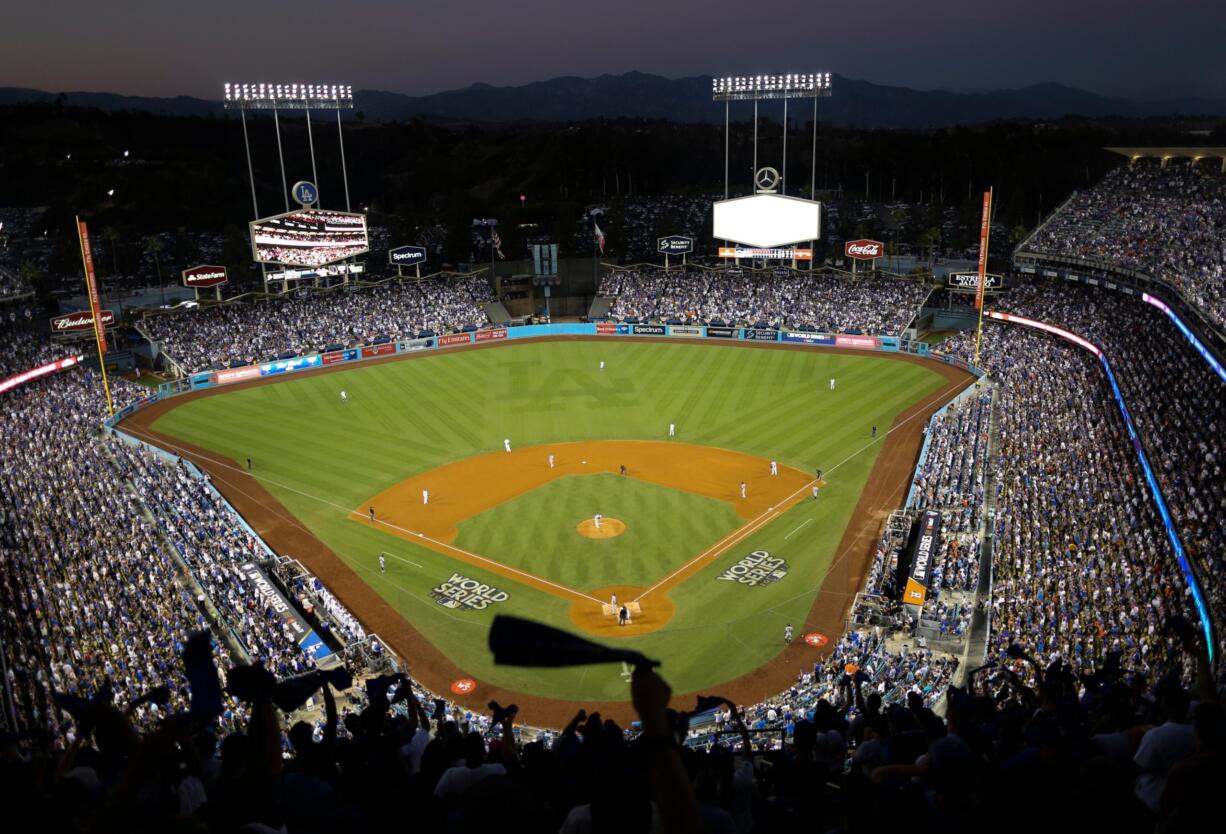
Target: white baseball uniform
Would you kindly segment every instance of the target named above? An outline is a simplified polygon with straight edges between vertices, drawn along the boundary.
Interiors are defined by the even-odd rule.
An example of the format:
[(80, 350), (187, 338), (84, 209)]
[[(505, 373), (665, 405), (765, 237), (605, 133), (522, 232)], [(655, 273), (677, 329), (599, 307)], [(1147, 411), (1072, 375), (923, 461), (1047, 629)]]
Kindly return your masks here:
[(771, 459), (770, 464), (770, 473), (773, 477), (778, 475), (778, 470), (777, 461)]
[(836, 384), (836, 380), (833, 378), (830, 379), (829, 388), (831, 391), (835, 390)]
[(504, 445), (505, 451), (509, 453), (512, 451), (510, 439), (504, 439)]
[(669, 424), (668, 436), (671, 437), (675, 436), (675, 426), (674, 422)]
[(548, 454), (548, 463), (550, 468), (555, 468), (555, 458), (554, 454)]
[(346, 402), (348, 398), (345, 390), (341, 390), (340, 393), (340, 397), (341, 401)]
[(594, 521), (595, 529), (599, 530), (601, 527), (602, 515), (598, 513), (594, 515)]
[(742, 482), (740, 486), (740, 494), (743, 499), (747, 497), (747, 490), (746, 483)]
[(428, 489), (422, 489), (422, 495), (423, 505), (427, 505), (429, 502), (429, 493)]

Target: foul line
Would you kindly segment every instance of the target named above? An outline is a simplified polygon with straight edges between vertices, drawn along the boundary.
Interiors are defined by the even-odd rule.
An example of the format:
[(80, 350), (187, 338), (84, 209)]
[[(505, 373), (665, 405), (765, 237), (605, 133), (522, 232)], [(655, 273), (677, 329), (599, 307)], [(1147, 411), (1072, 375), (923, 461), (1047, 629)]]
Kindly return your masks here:
[[(707, 561), (712, 561), (720, 556), (738, 542), (761, 529), (770, 521), (782, 514), (782, 511), (768, 510), (696, 556), (639, 595), (634, 602), (662, 588), (674, 578)], [(891, 434), (925, 412), (930, 402), (946, 397), (946, 388), (924, 399), (915, 413), (894, 424), (886, 431), (829, 468), (823, 470), (823, 474), (832, 473), (876, 444), (881, 443)], [(782, 500), (781, 504), (786, 504), (794, 500), (798, 494), (812, 487), (818, 481), (812, 480)]]
[(784, 541), (788, 539), (797, 532), (811, 522), (812, 522), (813, 518), (809, 518), (784, 537)]
[[(375, 523), (429, 543), (435, 550), (450, 551), (463, 557), (496, 568), (496, 572), (506, 572), (580, 599), (603, 604), (603, 600), (544, 578), (434, 539), (420, 532), (410, 530), (388, 522), (376, 519)], [(219, 467), (236, 472), (245, 473), (242, 468), (232, 463), (190, 450), (185, 447), (165, 441), (139, 429), (133, 430), (123, 429), (134, 436), (143, 437), (158, 447), (178, 450), (184, 457), (207, 460)], [(357, 517), (365, 522), (366, 516), (357, 510), (353, 510), (321, 497), (303, 491), (271, 478), (262, 477), (261, 480), (307, 498), (345, 512), (347, 517)], [(243, 492), (256, 503), (275, 515), (281, 515), (257, 500), (248, 493)]]

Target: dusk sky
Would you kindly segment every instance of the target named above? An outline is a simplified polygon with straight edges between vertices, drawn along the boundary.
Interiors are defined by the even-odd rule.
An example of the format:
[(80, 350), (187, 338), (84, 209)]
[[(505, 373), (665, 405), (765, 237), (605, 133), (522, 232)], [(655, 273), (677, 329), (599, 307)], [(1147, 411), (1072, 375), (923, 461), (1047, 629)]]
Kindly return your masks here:
[(345, 82), (357, 88), (423, 94), (484, 82), (499, 85), (520, 84), (561, 75), (588, 76), (637, 70), (670, 76), (826, 70), (879, 83), (921, 88), (989, 89), (1055, 81), (1109, 95), (1136, 98), (1203, 96), (1226, 98), (1226, 4), (1219, 0), (1175, 0), (1144, 4), (1122, 0), (1029, 0), (1004, 4), (996, 0), (754, 0), (628, 0), (599, 4), (569, 0), (413, 0), (296, 0), (292, 2), (124, 0), (109, 4), (76, 0), (7, 3), (0, 21), (0, 86), (218, 98), (223, 80)]

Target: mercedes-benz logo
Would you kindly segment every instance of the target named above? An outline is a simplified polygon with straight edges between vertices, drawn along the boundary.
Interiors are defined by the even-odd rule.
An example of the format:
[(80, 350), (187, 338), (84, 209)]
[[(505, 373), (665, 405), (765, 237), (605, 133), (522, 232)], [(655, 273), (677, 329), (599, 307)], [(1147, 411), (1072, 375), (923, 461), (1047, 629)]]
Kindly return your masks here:
[(759, 191), (774, 191), (777, 187), (780, 181), (780, 176), (777, 170), (771, 167), (763, 167), (756, 172), (755, 181), (757, 187)]

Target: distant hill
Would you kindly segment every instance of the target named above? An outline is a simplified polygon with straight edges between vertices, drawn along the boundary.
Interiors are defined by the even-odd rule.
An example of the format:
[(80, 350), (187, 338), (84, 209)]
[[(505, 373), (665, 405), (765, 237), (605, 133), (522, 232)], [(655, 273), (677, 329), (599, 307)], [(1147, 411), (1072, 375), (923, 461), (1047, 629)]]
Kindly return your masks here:
[[(611, 118), (669, 119), (681, 122), (722, 122), (723, 106), (710, 101), (711, 77), (701, 76), (673, 79), (637, 72), (588, 78), (565, 76), (515, 87), (495, 87), (485, 84), (423, 96), (409, 96), (388, 91), (360, 90), (355, 95), (356, 109), (369, 119), (399, 121), (420, 117), (442, 121), (500, 122), (521, 121), (567, 122)], [(921, 91), (834, 76), (834, 96), (818, 103), (819, 120), (840, 126), (899, 128), (918, 128), (975, 124), (1004, 119), (1054, 120), (1069, 115), (1097, 118), (1112, 116), (1135, 118), (1176, 115), (1226, 115), (1226, 100), (1194, 99), (1143, 101), (1110, 98), (1055, 83), (1042, 83), (1018, 89), (986, 91)], [(68, 92), (61, 94), (18, 88), (0, 88), (0, 105), (29, 101), (54, 101), (62, 95), (65, 104), (109, 110), (134, 110), (184, 116), (222, 115), (221, 103), (192, 97), (154, 98), (95, 92)], [(766, 110), (777, 119), (780, 105), (774, 102)], [(800, 107), (797, 117), (803, 120), (808, 104)], [(747, 105), (739, 105), (739, 117), (743, 119)]]

